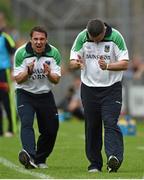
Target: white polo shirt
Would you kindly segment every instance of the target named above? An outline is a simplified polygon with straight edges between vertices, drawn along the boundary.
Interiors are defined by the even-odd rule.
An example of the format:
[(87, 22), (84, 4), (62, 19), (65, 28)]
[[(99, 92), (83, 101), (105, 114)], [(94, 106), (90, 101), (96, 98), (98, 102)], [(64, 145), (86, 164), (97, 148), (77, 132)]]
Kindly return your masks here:
[(108, 26), (107, 27), (106, 34), (104, 38), (101, 42), (96, 43), (89, 40), (88, 36), (87, 29), (86, 29), (79, 33), (73, 44), (70, 55), (70, 60), (74, 59), (78, 59), (78, 55), (81, 56), (84, 61), (85, 66), (84, 67), (81, 71), (81, 81), (86, 85), (90, 87), (105, 87), (110, 86), (115, 83), (122, 80), (123, 72), (124, 71), (114, 71), (104, 70), (100, 69), (98, 62), (100, 58), (100, 56), (103, 56), (107, 64), (108, 63), (112, 63), (117, 62), (123, 60), (129, 60), (129, 57), (127, 48), (124, 39), (120, 33), (115, 29)]
[(43, 65), (46, 61), (47, 62), (50, 64), (51, 72), (54, 73), (58, 74), (58, 76), (61, 76), (61, 70), (60, 65), (61, 57), (59, 52), (56, 48), (51, 45), (47, 45), (45, 52), (40, 56), (38, 57), (33, 51), (30, 43), (29, 43), (22, 46), (16, 51), (14, 59), (14, 76), (16, 76), (21, 72), (25, 71), (27, 69), (27, 65), (35, 60), (34, 65), (33, 73), (29, 78), (28, 80), (20, 84), (17, 84), (15, 85), (16, 89), (23, 89), (29, 92), (36, 94), (48, 93), (52, 88), (55, 85), (49, 81), (47, 77), (44, 73), (44, 69)]

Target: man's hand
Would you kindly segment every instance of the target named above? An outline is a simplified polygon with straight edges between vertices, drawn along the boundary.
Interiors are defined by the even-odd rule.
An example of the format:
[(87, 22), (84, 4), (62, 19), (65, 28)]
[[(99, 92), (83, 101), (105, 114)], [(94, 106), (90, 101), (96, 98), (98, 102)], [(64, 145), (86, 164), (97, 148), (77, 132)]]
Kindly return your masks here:
[(22, 72), (21, 72), (16, 76), (14, 78), (17, 83), (20, 84), (28, 80), (29, 79), (29, 75), (30, 77), (33, 73), (34, 65), (35, 60), (32, 61), (32, 62), (27, 65), (27, 69)]
[(59, 82), (60, 78), (61, 77), (56, 74), (57, 73), (52, 73), (51, 70), (50, 66), (50, 62), (46, 62), (43, 64), (44, 70), (44, 74), (46, 75), (50, 82), (55, 83), (53, 84), (57, 84)]
[(49, 65), (46, 63), (43, 64), (44, 69), (44, 73), (47, 77), (50, 73), (51, 71), (50, 65)]
[(104, 56), (100, 56), (100, 60), (98, 62), (99, 65), (102, 70), (107, 70), (107, 67), (108, 65), (105, 61), (103, 57)]
[(71, 60), (70, 64), (70, 68), (73, 69), (83, 69), (85, 65), (84, 66), (84, 61), (79, 54), (78, 56), (77, 54), (78, 59), (75, 59)]
[(84, 68), (84, 61), (80, 55), (76, 55), (78, 56), (78, 59), (76, 60), (77, 62), (77, 64), (81, 70), (82, 69)]
[(27, 69), (28, 75), (32, 75), (33, 74), (34, 64), (35, 60), (32, 61), (32, 62), (27, 65)]

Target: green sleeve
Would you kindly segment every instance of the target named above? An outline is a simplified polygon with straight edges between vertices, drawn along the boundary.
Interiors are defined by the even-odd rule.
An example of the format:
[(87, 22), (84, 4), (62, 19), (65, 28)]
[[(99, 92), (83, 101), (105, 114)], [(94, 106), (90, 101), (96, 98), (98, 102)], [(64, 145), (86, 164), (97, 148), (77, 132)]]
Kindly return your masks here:
[(15, 59), (14, 57), (15, 61), (15, 67), (17, 67), (21, 66), (22, 62), (23, 63), (25, 51), (25, 47), (21, 46), (23, 47), (21, 47), (17, 50), (15, 54)]
[(84, 43), (86, 42), (87, 38), (86, 34), (87, 30), (85, 28), (85, 30), (79, 33), (74, 42), (72, 47), (72, 51), (78, 51), (82, 48)]

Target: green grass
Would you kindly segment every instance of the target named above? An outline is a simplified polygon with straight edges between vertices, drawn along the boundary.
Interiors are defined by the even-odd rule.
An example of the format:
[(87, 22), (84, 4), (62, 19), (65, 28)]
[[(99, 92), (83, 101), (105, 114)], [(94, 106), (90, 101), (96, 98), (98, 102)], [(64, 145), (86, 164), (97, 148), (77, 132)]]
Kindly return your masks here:
[[(86, 158), (85, 154), (84, 133), (84, 123), (76, 120), (73, 120), (60, 123), (60, 127), (57, 139), (53, 153), (50, 156), (47, 161), (49, 168), (47, 169), (41, 169), (27, 170), (25, 175), (12, 168), (8, 167), (2, 163), (0, 163), (0, 179), (24, 179), (28, 178), (33, 179), (39, 178), (33, 175), (27, 174), (27, 172), (40, 173), (44, 174), (50, 177), (59, 179), (84, 179), (118, 179), (116, 178), (125, 179), (140, 179), (144, 178), (144, 130), (143, 132), (144, 127), (143, 123), (137, 123), (137, 136), (124, 136), (125, 148), (125, 156), (124, 161), (121, 167), (117, 173), (108, 173), (106, 170), (106, 159), (105, 154), (103, 151), (104, 164), (102, 173), (91, 173), (93, 174), (87, 172), (87, 167), (89, 163)], [(17, 168), (23, 168), (19, 162), (17, 157), (21, 147), (19, 138), (19, 134), (11, 138), (0, 137), (0, 158), (2, 157), (13, 163), (19, 167)]]

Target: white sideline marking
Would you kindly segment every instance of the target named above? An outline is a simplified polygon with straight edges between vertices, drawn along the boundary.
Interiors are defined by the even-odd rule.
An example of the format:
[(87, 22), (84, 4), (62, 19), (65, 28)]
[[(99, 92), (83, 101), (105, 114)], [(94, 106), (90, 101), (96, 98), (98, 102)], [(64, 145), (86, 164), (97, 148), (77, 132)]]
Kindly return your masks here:
[(81, 134), (77, 136), (81, 139), (84, 139), (85, 141), (85, 135), (83, 134)]
[(6, 159), (2, 157), (0, 157), (0, 163), (7, 167), (12, 169), (18, 172), (29, 175), (39, 178), (44, 179), (54, 179), (51, 177), (46, 175), (46, 174), (35, 172), (33, 172), (29, 170), (27, 170), (16, 165), (10, 161), (9, 161)]
[(144, 146), (140, 146), (136, 148), (139, 150), (144, 150)]

